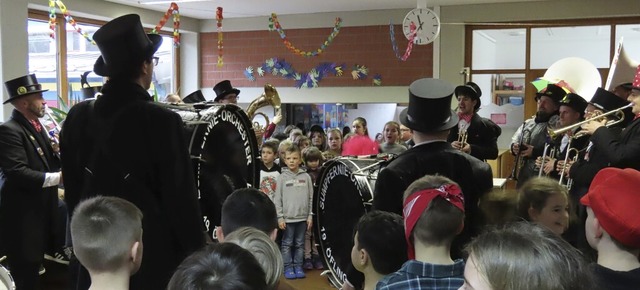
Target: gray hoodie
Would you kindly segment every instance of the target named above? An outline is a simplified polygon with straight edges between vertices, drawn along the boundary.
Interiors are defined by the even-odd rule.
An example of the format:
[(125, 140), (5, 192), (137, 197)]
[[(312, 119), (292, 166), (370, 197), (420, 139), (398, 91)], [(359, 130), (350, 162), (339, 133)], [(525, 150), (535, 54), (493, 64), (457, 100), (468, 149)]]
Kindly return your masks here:
[(294, 173), (285, 167), (277, 179), (276, 189), (274, 197), (274, 201), (276, 206), (278, 221), (281, 222), (291, 223), (305, 221), (312, 216), (313, 185), (310, 177), (303, 168), (299, 168), (297, 173)]

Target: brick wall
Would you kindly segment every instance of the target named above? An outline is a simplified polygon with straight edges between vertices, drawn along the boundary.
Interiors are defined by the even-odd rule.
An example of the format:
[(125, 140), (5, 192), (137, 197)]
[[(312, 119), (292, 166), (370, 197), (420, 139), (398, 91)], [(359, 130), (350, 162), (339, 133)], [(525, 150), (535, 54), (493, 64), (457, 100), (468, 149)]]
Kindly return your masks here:
[[(331, 45), (319, 56), (307, 58), (295, 55), (287, 49), (276, 31), (271, 32), (267, 31), (265, 22), (265, 31), (224, 32), (224, 66), (220, 68), (216, 67), (217, 59), (217, 32), (205, 33), (200, 34), (202, 70), (202, 87), (211, 87), (220, 80), (229, 79), (235, 87), (259, 87), (268, 82), (277, 87), (295, 87), (295, 81), (277, 76), (266, 75), (262, 77), (256, 75), (257, 82), (249, 81), (242, 72), (249, 66), (258, 67), (267, 59), (275, 57), (285, 59), (297, 72), (306, 72), (323, 62), (346, 63), (342, 77), (331, 76), (324, 78), (317, 84), (321, 87), (333, 87), (372, 86), (372, 78), (377, 73), (382, 76), (382, 86), (407, 86), (415, 79), (432, 76), (432, 64), (433, 52), (432, 45), (414, 45), (412, 53), (406, 63), (396, 58), (391, 45), (388, 25), (357, 27), (343, 27)], [(305, 51), (315, 50), (323, 43), (333, 28), (305, 29), (286, 29), (286, 24), (283, 24), (287, 37), (295, 47)], [(363, 65), (370, 69), (366, 80), (353, 80), (350, 73), (354, 64)], [(400, 53), (404, 53), (408, 42), (397, 24), (394, 29)]]

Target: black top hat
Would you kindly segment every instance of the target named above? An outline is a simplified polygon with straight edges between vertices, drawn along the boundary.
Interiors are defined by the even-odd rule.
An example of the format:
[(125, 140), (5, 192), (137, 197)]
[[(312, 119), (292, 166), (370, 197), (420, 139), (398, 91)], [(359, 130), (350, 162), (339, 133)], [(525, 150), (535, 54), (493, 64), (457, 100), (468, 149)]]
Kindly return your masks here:
[(560, 106), (567, 106), (571, 108), (580, 114), (582, 118), (584, 116), (584, 112), (587, 106), (587, 104), (586, 100), (579, 95), (574, 93), (569, 93), (560, 101)]
[(469, 97), (473, 100), (477, 101), (475, 106), (474, 107), (474, 111), (476, 111), (480, 108), (481, 104), (481, 100), (480, 97), (482, 96), (482, 92), (478, 85), (476, 83), (472, 82), (467, 82), (466, 84), (461, 86), (457, 86), (454, 91), (456, 96), (464, 95), (465, 96)]
[(566, 96), (567, 92), (562, 88), (561, 87), (554, 84), (548, 84), (545, 90), (544, 90), (540, 92), (536, 93), (535, 100), (539, 100), (542, 96), (546, 96), (550, 98), (557, 104), (559, 104), (562, 99)]
[(193, 92), (182, 99), (183, 102), (186, 103), (196, 103), (205, 102), (206, 100), (201, 90), (196, 90), (198, 91)]
[(94, 33), (93, 38), (97, 45), (101, 53), (94, 65), (94, 72), (99, 75), (104, 76), (112, 76), (121, 72), (133, 63), (148, 59), (155, 53), (162, 43), (162, 36), (155, 34), (146, 34), (141, 23), (139, 15), (133, 14), (129, 14), (117, 18), (105, 24)]
[(622, 99), (613, 93), (601, 88), (597, 88), (596, 92), (589, 103), (601, 110), (607, 112), (612, 110), (617, 109), (628, 104), (628, 102)]
[(36, 93), (48, 91), (48, 89), (42, 89), (41, 84), (39, 84), (35, 75), (36, 74), (31, 74), (24, 76), (10, 80), (5, 83), (5, 87), (9, 94), (9, 98), (2, 103), (4, 104), (24, 96)]
[(101, 92), (102, 86), (95, 86), (93, 87), (86, 87), (81, 89), (82, 94), (82, 98), (86, 100), (87, 99), (95, 98), (97, 93)]
[(216, 84), (213, 88), (213, 89), (216, 94), (214, 101), (217, 102), (221, 99), (228, 95), (235, 92), (236, 96), (240, 94), (240, 90), (233, 88), (229, 80), (225, 80)]
[(447, 130), (457, 125), (459, 119), (456, 113), (451, 110), (451, 101), (454, 89), (453, 85), (443, 80), (428, 78), (425, 78), (414, 81), (409, 88), (409, 106), (400, 113), (400, 122), (407, 127), (419, 132), (431, 132)]

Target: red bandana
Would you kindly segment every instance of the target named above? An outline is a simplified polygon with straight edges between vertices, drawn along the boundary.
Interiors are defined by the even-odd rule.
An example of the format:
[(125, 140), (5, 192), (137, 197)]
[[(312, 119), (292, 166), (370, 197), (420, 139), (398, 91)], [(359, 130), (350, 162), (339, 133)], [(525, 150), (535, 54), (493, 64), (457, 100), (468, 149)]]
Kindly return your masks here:
[(464, 198), (461, 190), (456, 184), (446, 184), (448, 185), (443, 185), (438, 188), (425, 189), (412, 194), (405, 200), (403, 210), (403, 217), (405, 225), (405, 236), (408, 247), (408, 259), (415, 259), (415, 251), (413, 243), (411, 240), (411, 234), (417, 222), (430, 203), (435, 197), (440, 196), (464, 212)]
[(41, 132), (42, 128), (42, 126), (38, 120), (31, 120), (29, 121), (31, 124), (35, 129), (38, 133)]

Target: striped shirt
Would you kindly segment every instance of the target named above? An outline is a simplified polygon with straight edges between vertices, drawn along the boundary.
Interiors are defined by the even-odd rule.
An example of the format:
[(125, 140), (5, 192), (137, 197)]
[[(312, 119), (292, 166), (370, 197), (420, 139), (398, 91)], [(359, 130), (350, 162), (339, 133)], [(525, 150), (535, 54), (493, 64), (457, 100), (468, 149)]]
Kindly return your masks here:
[(465, 265), (463, 259), (458, 259), (451, 265), (438, 265), (420, 262), (415, 260), (410, 260), (404, 263), (402, 267), (397, 272), (387, 275), (377, 283), (376, 290), (384, 290), (407, 289), (422, 290), (431, 289), (446, 290), (448, 289), (455, 290), (462, 286), (464, 282), (463, 274)]

